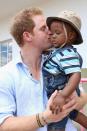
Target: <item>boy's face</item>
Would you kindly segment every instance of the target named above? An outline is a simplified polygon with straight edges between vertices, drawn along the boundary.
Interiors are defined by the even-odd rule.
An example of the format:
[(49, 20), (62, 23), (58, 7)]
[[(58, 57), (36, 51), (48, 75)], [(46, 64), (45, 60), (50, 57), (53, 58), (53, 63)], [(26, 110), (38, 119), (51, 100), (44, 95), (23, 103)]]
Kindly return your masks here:
[(63, 22), (57, 21), (53, 21), (50, 26), (51, 36), (51, 42), (54, 46), (55, 47), (61, 47), (66, 41), (66, 36), (63, 25)]

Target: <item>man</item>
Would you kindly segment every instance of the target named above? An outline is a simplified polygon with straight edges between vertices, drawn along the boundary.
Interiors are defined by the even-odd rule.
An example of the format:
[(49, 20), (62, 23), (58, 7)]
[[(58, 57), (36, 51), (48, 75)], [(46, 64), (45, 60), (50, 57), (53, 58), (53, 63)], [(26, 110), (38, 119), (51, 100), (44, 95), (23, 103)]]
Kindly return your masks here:
[(18, 13), (14, 18), (11, 27), (11, 33), (14, 38), (19, 46), (20, 48), (20, 52), (19, 56), (5, 66), (1, 68), (0, 73), (0, 123), (1, 123), (0, 127), (0, 131), (36, 131), (34, 130), (41, 131), (46, 131), (47, 129), (46, 125), (49, 123), (58, 121), (62, 119), (64, 117), (72, 110), (76, 107), (74, 100), (72, 100), (72, 101), (67, 108), (58, 114), (54, 113), (53, 115), (51, 111), (50, 110), (50, 105), (55, 97), (57, 93), (57, 91), (54, 92), (48, 102), (46, 109), (45, 108), (46, 100), (46, 96), (45, 91), (43, 87), (42, 73), (41, 69), (42, 61), (42, 55), (41, 55), (43, 51), (44, 50), (48, 49), (51, 45), (49, 41), (50, 37), (49, 36), (50, 33), (46, 25), (46, 21), (43, 14), (41, 10), (36, 8), (32, 8), (30, 9), (26, 9)]

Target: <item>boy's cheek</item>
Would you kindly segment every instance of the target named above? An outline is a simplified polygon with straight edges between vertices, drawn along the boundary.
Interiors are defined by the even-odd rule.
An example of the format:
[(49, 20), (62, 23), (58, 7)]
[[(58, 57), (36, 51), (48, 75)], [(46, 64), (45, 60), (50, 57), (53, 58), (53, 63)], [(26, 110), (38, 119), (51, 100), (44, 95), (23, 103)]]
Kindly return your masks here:
[(55, 44), (56, 42), (57, 44), (57, 40), (52, 38), (51, 39), (51, 43)]

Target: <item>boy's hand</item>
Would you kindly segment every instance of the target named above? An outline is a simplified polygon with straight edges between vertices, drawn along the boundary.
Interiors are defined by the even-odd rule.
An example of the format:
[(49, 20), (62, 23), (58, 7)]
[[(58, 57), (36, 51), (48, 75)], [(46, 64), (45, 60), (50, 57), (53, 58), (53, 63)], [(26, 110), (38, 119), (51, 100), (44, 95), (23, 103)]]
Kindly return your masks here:
[(50, 106), (50, 110), (52, 111), (53, 115), (54, 113), (57, 114), (62, 111), (62, 108), (65, 103), (65, 99), (63, 95), (62, 96), (61, 92), (57, 92), (57, 93), (54, 99), (53, 100), (52, 104)]
[(51, 96), (48, 101), (46, 109), (44, 112), (44, 117), (47, 123), (57, 122), (61, 120), (69, 114), (72, 110), (76, 108), (77, 104), (75, 100), (76, 99), (70, 99), (67, 104), (64, 105), (62, 111), (61, 112), (56, 114), (54, 111), (54, 115), (50, 109), (50, 107), (53, 103), (54, 99), (57, 95), (58, 94), (57, 91), (57, 89)]

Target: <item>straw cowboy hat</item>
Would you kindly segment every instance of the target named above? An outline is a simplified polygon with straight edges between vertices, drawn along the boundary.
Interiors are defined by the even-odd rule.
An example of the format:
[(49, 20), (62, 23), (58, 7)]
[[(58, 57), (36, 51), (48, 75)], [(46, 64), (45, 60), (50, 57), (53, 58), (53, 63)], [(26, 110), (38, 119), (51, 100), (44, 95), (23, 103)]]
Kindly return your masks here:
[(81, 19), (80, 18), (75, 12), (71, 11), (62, 11), (64, 12), (60, 12), (58, 16), (59, 17), (48, 17), (46, 21), (49, 28), (51, 24), (54, 20), (59, 20), (63, 22), (65, 22), (71, 25), (76, 31), (78, 35), (77, 39), (74, 44), (77, 45), (82, 43), (83, 41), (83, 39), (80, 31), (81, 27)]

